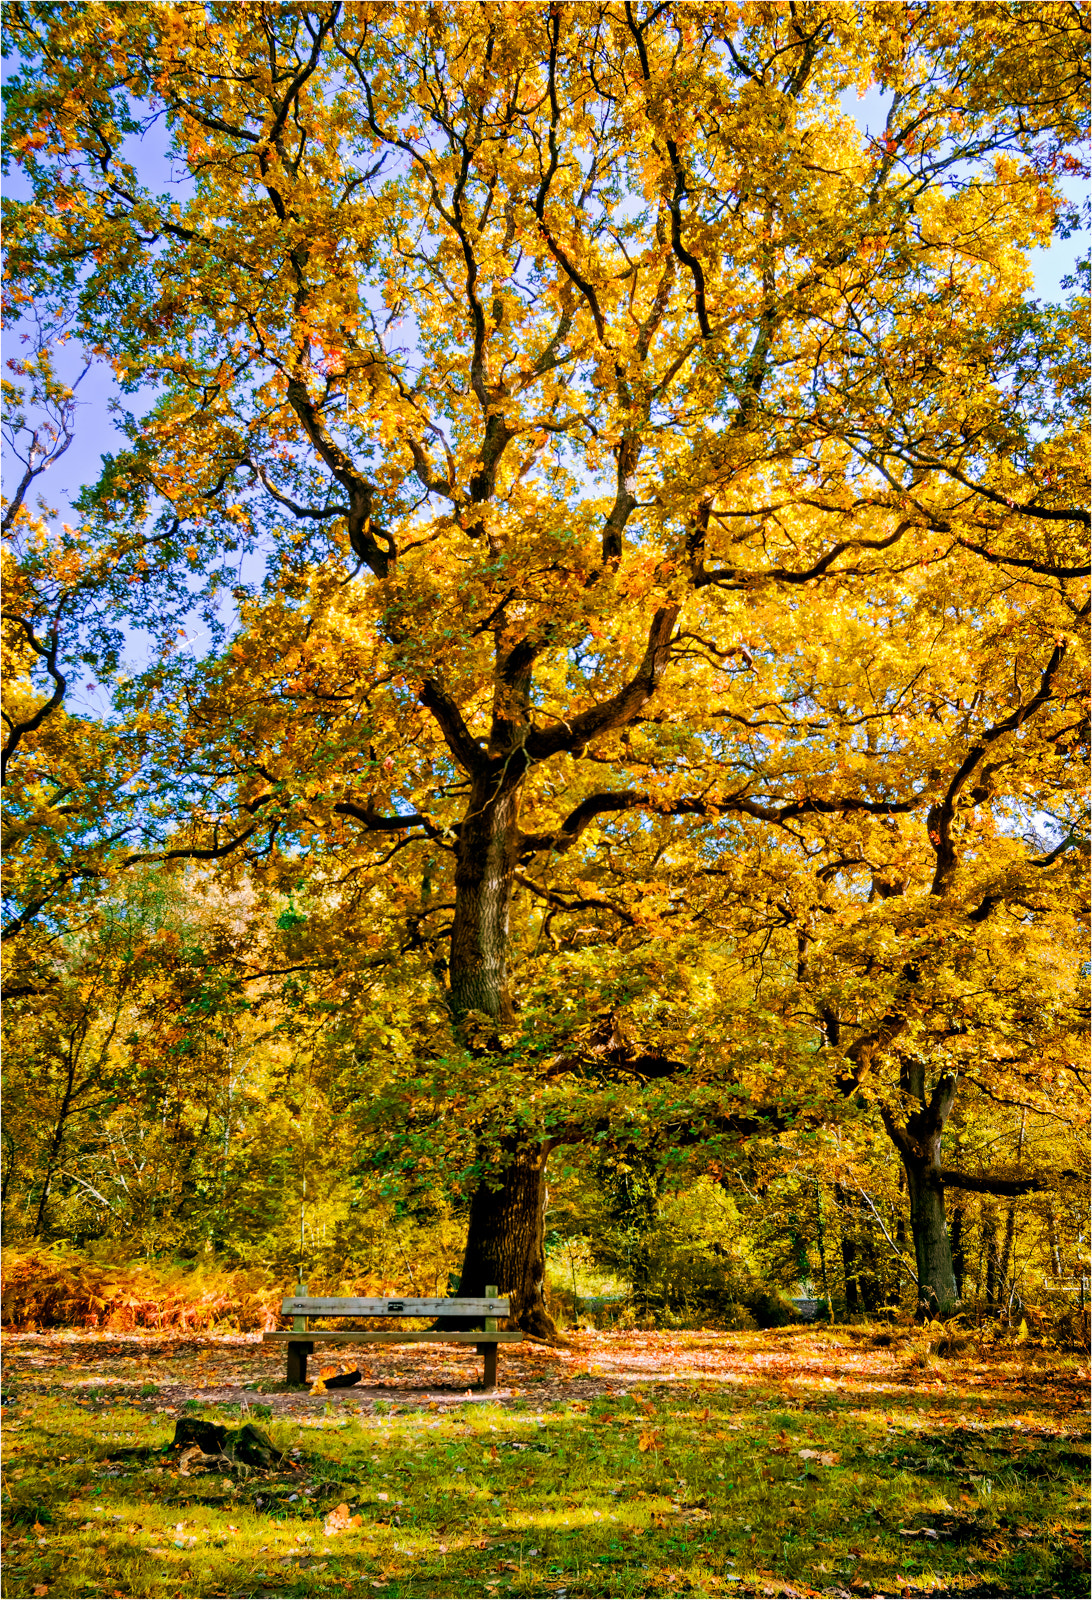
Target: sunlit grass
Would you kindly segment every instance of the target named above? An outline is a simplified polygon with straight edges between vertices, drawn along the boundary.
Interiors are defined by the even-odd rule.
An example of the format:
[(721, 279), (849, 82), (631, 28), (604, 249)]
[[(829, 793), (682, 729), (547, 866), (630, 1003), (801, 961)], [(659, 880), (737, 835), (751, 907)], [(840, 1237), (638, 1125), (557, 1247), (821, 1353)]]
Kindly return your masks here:
[[(1087, 1450), (1048, 1387), (1030, 1404), (1026, 1389), (1006, 1393), (1004, 1362), (992, 1387), (962, 1391), (954, 1362), (928, 1387), (858, 1387), (792, 1366), (790, 1341), (755, 1334), (745, 1342), (758, 1361), (752, 1380), (613, 1381), (616, 1392), (598, 1398), (398, 1405), (365, 1409), (351, 1392), (331, 1400), (323, 1414), (256, 1418), (299, 1470), (235, 1478), (181, 1475), (168, 1452), (175, 1417), (146, 1409), (73, 1365), (9, 1407), (4, 1501), (6, 1594), (67, 1595), (526, 1595), (761, 1594), (786, 1582), (820, 1592), (1086, 1594)], [(359, 1524), (336, 1532), (327, 1518), (341, 1504)], [(204, 1406), (201, 1414), (238, 1425), (239, 1409)]]

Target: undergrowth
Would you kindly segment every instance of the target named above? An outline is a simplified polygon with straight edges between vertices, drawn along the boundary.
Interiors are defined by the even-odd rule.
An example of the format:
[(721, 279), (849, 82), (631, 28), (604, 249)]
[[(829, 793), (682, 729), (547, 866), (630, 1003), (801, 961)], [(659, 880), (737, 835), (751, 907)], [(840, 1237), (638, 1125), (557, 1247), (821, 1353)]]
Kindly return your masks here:
[[(1, 1253), (3, 1284), (0, 1319), (12, 1331), (69, 1327), (124, 1332), (140, 1329), (173, 1332), (273, 1329), (279, 1323), (281, 1299), (295, 1287), (282, 1271), (227, 1269), (214, 1262), (177, 1263), (127, 1259), (107, 1254), (91, 1255), (60, 1243), (33, 1247), (7, 1247)], [(404, 1291), (404, 1286), (369, 1274), (352, 1274), (340, 1278), (312, 1276), (308, 1287), (313, 1294), (377, 1296)]]

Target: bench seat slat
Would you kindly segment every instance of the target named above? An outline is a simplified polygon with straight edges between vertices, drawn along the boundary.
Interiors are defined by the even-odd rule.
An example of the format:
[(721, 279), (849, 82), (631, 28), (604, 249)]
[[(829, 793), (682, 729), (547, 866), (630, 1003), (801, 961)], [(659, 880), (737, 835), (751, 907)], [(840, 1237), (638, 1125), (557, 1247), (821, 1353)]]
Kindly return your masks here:
[(462, 1316), (505, 1316), (509, 1314), (510, 1302), (508, 1298), (409, 1298), (291, 1297), (283, 1299), (281, 1309), (283, 1315), (320, 1316), (368, 1316), (372, 1317), (457, 1315)]
[(263, 1342), (288, 1342), (395, 1343), (435, 1342), (467, 1344), (489, 1344), (522, 1342), (524, 1336), (522, 1332), (468, 1331), (439, 1332), (421, 1331), (320, 1330), (303, 1332), (285, 1331), (265, 1332), (262, 1336)]

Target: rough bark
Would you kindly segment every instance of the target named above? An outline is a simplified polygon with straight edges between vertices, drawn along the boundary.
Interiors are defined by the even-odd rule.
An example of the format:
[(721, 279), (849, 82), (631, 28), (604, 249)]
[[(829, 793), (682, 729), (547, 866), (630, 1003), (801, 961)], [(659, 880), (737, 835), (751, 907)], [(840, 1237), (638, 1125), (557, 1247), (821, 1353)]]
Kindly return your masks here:
[(510, 1161), (505, 1165), (497, 1189), (482, 1182), (472, 1198), (465, 1255), (460, 1280), (459, 1295), (482, 1296), (487, 1285), (494, 1284), (511, 1300), (510, 1322), (534, 1336), (556, 1343), (559, 1333), (545, 1303), (546, 1269), (544, 1246), (544, 1221), (546, 1198), (545, 1168), (548, 1151), (547, 1145), (509, 1145)]
[(945, 1223), (944, 1183), (940, 1159), (943, 1135), (953, 1107), (958, 1079), (951, 1073), (942, 1077), (926, 1102), (923, 1064), (910, 1060), (903, 1065), (903, 1088), (911, 1107), (902, 1126), (888, 1108), (881, 1108), (885, 1126), (901, 1157), (906, 1176), (910, 1205), (910, 1217), (918, 1284), (918, 1315), (943, 1320), (959, 1307), (950, 1246)]
[(958, 1308), (958, 1299), (949, 1240), (946, 1228), (944, 1191), (928, 1161), (904, 1158), (910, 1201), (910, 1216), (918, 1282), (918, 1313), (922, 1318), (946, 1319)]
[[(975, 1175), (961, 1173), (942, 1166), (941, 1149), (945, 1129), (954, 1104), (958, 1082), (955, 1073), (943, 1075), (926, 1101), (924, 1067), (911, 1059), (903, 1063), (902, 1086), (908, 1110), (902, 1123), (887, 1105), (880, 1108), (886, 1130), (900, 1154), (910, 1197), (910, 1217), (918, 1279), (918, 1316), (944, 1318), (958, 1308), (960, 1295), (945, 1218), (945, 1189), (950, 1188), (1013, 1197), (1046, 1188), (1051, 1178), (1040, 1174), (1016, 1179), (991, 1174)], [(982, 1227), (986, 1253), (986, 1301), (993, 1306), (999, 1292), (1003, 1292), (1014, 1225), (1011, 1206), (1004, 1258), (998, 1258), (993, 1210), (984, 1209)], [(962, 1238), (957, 1246), (962, 1257)]]
[[(470, 1012), (480, 1013), (502, 1025), (514, 1018), (507, 971), (510, 902), (517, 861), (542, 844), (520, 833), (519, 796), (528, 765), (567, 750), (582, 749), (587, 741), (631, 722), (648, 703), (665, 669), (678, 608), (660, 607), (651, 621), (646, 651), (634, 675), (617, 693), (557, 727), (535, 729), (531, 713), (531, 682), (537, 646), (527, 638), (507, 648), (503, 614), (496, 621), (497, 650), (491, 730), (487, 750), (471, 733), (454, 704), (438, 684), (425, 683), (420, 696), (435, 717), (456, 760), (472, 780), (469, 803), (457, 838), (455, 883), (456, 899), (451, 939), (449, 1004), (457, 1026), (463, 1027)], [(496, 1189), (483, 1183), (472, 1197), (461, 1292), (474, 1293), (491, 1283), (512, 1301), (512, 1319), (528, 1333), (555, 1341), (559, 1333), (546, 1307), (543, 1222), (547, 1143), (511, 1144), (512, 1160)]]
[[(518, 822), (520, 782), (524, 768), (519, 746), (505, 756), (482, 763), (474, 775), (469, 802), (458, 840), (455, 878), (456, 902), (451, 939), (449, 1004), (458, 1026), (474, 1011), (502, 1025), (514, 1019), (507, 964), (510, 902), (521, 837)], [(478, 1296), (491, 1284), (511, 1301), (511, 1322), (532, 1335), (555, 1342), (560, 1334), (546, 1307), (544, 1229), (546, 1144), (512, 1142), (506, 1147), (511, 1156), (496, 1188), (482, 1182), (472, 1196), (459, 1293)], [(464, 1326), (458, 1319), (444, 1319), (440, 1326)]]
[(457, 1020), (473, 1009), (501, 1022), (511, 1021), (512, 1008), (507, 979), (509, 912), (515, 866), (519, 850), (518, 806), (519, 788), (491, 769), (474, 779), (467, 815), (460, 829), (455, 872), (456, 901), (450, 949), (450, 1005)]

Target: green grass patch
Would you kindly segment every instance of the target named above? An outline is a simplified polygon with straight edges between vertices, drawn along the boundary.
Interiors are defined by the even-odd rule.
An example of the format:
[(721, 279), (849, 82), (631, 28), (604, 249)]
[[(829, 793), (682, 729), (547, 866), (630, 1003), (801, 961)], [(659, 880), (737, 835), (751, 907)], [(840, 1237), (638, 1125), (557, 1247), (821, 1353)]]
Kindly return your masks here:
[[(6, 1595), (163, 1595), (602, 1596), (780, 1593), (783, 1585), (822, 1594), (1087, 1595), (1088, 1448), (1082, 1425), (1045, 1406), (1033, 1415), (995, 1396), (989, 1408), (952, 1387), (923, 1404), (920, 1392), (819, 1391), (714, 1382), (647, 1383), (595, 1398), (361, 1407), (351, 1395), (309, 1415), (267, 1414), (260, 1422), (286, 1456), (270, 1473), (183, 1475), (170, 1448), (175, 1416), (149, 1412), (107, 1386), (88, 1388), (84, 1378), (36, 1386), (25, 1373), (10, 1385), (3, 1506)], [(203, 1406), (202, 1415), (237, 1427), (239, 1406)]]

